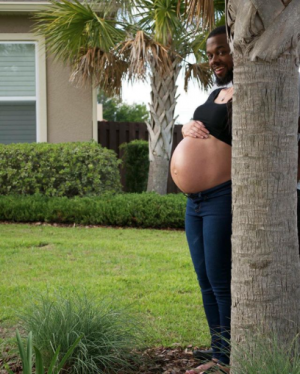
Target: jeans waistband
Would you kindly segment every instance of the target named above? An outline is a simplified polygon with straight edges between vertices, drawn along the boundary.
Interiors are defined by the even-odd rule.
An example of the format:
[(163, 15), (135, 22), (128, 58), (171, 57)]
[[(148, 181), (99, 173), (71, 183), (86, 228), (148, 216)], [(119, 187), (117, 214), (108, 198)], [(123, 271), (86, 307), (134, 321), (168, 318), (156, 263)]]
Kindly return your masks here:
[(223, 183), (211, 188), (200, 192), (194, 193), (185, 194), (188, 198), (195, 199), (212, 193), (213, 192), (219, 191), (223, 189), (225, 189), (231, 186), (232, 183), (231, 180), (230, 180)]

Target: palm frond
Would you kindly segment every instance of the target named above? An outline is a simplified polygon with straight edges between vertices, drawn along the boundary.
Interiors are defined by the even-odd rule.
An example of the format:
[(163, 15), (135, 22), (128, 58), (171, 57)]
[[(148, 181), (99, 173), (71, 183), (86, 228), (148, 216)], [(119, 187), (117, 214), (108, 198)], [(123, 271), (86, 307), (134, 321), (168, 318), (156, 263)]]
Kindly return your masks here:
[(148, 25), (150, 25), (153, 37), (156, 41), (162, 44), (167, 46), (171, 46), (173, 38), (178, 34), (178, 30), (182, 28), (182, 23), (179, 16), (177, 12), (177, 7), (178, 3), (177, 0), (135, 0), (136, 7), (140, 17), (139, 24), (143, 29), (149, 27)]
[(121, 22), (117, 22), (114, 18), (117, 14), (117, 0), (107, 8), (101, 3), (98, 8), (96, 2), (83, 4), (77, 0), (72, 1), (64, 0), (59, 1), (52, 0), (50, 6), (46, 11), (39, 13), (35, 16), (36, 24), (35, 33), (44, 35), (46, 39), (47, 50), (53, 54), (57, 60), (61, 60), (71, 65), (72, 69), (72, 74), (70, 80), (81, 84), (91, 80), (97, 85), (101, 85), (106, 92), (119, 94), (121, 89), (121, 82), (128, 68), (126, 61), (124, 61), (113, 51), (116, 45), (125, 38), (126, 33)]
[(131, 0), (94, 0), (88, 1), (90, 0), (85, 0), (85, 3), (89, 5), (89, 6), (103, 17), (105, 18), (116, 19), (120, 16), (128, 17), (132, 14), (132, 10), (133, 8)]
[(214, 5), (215, 11), (216, 12), (220, 13), (221, 15), (225, 14), (225, 0), (212, 0), (214, 1)]
[(184, 18), (187, 16), (188, 25), (189, 24), (197, 23), (197, 29), (200, 25), (203, 31), (205, 29), (211, 30), (215, 25), (225, 14), (225, 0), (178, 0), (178, 14), (179, 12), (179, 7), (183, 3), (185, 6), (185, 14)]
[(73, 63), (70, 81), (79, 84), (83, 84), (87, 81), (93, 81), (94, 86), (98, 86), (109, 96), (120, 95), (122, 86), (122, 79), (126, 76), (129, 67), (127, 62), (119, 57), (118, 55), (112, 52), (104, 52), (97, 48), (90, 48), (87, 50), (82, 51), (82, 55)]
[(190, 36), (190, 41), (189, 46), (192, 52), (192, 53), (195, 57), (197, 62), (201, 61), (205, 61), (207, 60), (206, 53), (206, 42), (209, 31), (205, 31), (207, 32), (199, 32)]
[(37, 34), (45, 36), (48, 50), (58, 58), (66, 62), (76, 60), (84, 48), (88, 49), (95, 46), (105, 52), (109, 52), (125, 35), (125, 31), (118, 27), (115, 20), (102, 18), (93, 10), (89, 4), (83, 4), (76, 0), (72, 2), (65, 0), (58, 1), (52, 0), (50, 6), (46, 11), (39, 13), (35, 16), (36, 25), (34, 30)]
[[(203, 29), (207, 28), (212, 29), (215, 21), (214, 4), (213, 0), (185, 0), (187, 17), (190, 23), (194, 22), (196, 17), (198, 25), (201, 23)], [(178, 8), (181, 3), (184, 0), (178, 0)]]
[[(47, 50), (58, 59), (70, 64), (73, 70), (71, 80), (80, 83), (93, 79), (94, 84), (99, 85), (110, 95), (120, 93), (122, 80), (127, 74), (129, 79), (145, 79), (150, 65), (155, 66), (164, 77), (175, 61), (182, 62), (186, 56), (193, 54), (196, 58), (197, 63), (204, 61), (205, 47), (204, 35), (207, 31), (207, 27), (197, 31), (195, 23), (188, 25), (179, 17), (187, 16), (184, 5), (184, 1), (190, 4), (189, 12), (200, 12), (206, 21), (202, 24), (210, 23), (214, 11), (213, 0), (132, 0), (131, 5), (137, 6), (132, 13), (135, 22), (130, 22), (130, 17), (121, 18), (119, 10), (130, 0), (92, 0), (84, 3), (78, 0), (50, 0), (51, 4), (47, 10), (39, 13), (35, 16), (36, 25), (35, 32), (46, 36)], [(186, 64), (186, 89), (190, 78), (196, 78), (205, 87), (210, 83), (208, 69), (202, 64)], [(223, 0), (214, 0), (218, 6), (216, 10), (221, 14), (219, 9)]]
[(184, 89), (187, 93), (189, 80), (195, 78), (201, 88), (202, 86), (205, 90), (206, 89), (211, 86), (212, 86), (213, 83), (211, 70), (209, 67), (208, 63), (191, 64), (187, 63), (185, 67), (184, 84)]
[(127, 56), (129, 67), (129, 79), (132, 79), (134, 77), (141, 79), (145, 79), (148, 65), (150, 61), (154, 61), (161, 70), (162, 74), (172, 67), (172, 61), (169, 53), (169, 49), (158, 42), (149, 37), (145, 32), (141, 30), (136, 33), (132, 38), (128, 39), (119, 45), (119, 51), (120, 55)]
[[(192, 52), (195, 57), (197, 62), (202, 61), (207, 61), (206, 50), (206, 42), (210, 31), (207, 29), (203, 31), (198, 30), (197, 34), (192, 32), (189, 38), (189, 46), (192, 51)], [(215, 27), (217, 27), (225, 24), (225, 15), (223, 15), (215, 22)]]

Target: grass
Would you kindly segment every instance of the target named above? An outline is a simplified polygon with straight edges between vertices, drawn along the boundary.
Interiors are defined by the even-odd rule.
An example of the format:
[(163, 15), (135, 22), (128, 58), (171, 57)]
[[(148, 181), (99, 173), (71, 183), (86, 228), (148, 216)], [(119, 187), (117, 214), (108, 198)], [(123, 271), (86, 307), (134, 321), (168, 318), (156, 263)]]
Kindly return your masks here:
[(82, 291), (99, 299), (108, 299), (120, 307), (130, 307), (143, 316), (147, 324), (151, 326), (151, 334), (147, 339), (146, 346), (170, 346), (175, 343), (185, 346), (190, 344), (201, 346), (209, 346), (209, 336), (200, 294), (196, 278), (191, 262), (184, 232), (141, 229), (66, 227), (0, 224), (1, 240), (0, 265), (1, 271), (0, 294), (0, 326), (15, 326), (18, 321), (18, 314), (40, 293), (45, 291), (54, 292), (58, 289)]
[(246, 333), (246, 342), (240, 342), (232, 345), (232, 349), (231, 354), (234, 358), (233, 368), (235, 373), (240, 373), (255, 374), (259, 373), (266, 374), (300, 374), (300, 358), (299, 335), (296, 335), (294, 341), (285, 347), (280, 337), (276, 337), (272, 332), (264, 335), (258, 332), (254, 336)]

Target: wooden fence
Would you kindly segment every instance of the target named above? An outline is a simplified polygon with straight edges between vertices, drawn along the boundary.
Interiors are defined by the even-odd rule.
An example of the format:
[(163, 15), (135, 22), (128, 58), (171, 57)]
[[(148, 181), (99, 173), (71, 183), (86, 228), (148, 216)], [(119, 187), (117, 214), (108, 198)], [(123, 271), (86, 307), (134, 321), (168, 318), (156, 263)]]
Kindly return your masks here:
[[(107, 148), (114, 150), (117, 154), (120, 159), (121, 157), (121, 153), (119, 147), (122, 143), (131, 141), (137, 139), (144, 140), (148, 140), (148, 133), (147, 128), (145, 123), (114, 122), (106, 121), (98, 121), (98, 143)], [(181, 131), (182, 125), (176, 125), (174, 129), (173, 139), (172, 154), (177, 144), (182, 140), (182, 136)], [(179, 190), (174, 183), (171, 177), (169, 172), (168, 180), (167, 193), (178, 193)], [(125, 178), (124, 171), (121, 167), (120, 171), (121, 173), (121, 182), (124, 187), (125, 184)]]

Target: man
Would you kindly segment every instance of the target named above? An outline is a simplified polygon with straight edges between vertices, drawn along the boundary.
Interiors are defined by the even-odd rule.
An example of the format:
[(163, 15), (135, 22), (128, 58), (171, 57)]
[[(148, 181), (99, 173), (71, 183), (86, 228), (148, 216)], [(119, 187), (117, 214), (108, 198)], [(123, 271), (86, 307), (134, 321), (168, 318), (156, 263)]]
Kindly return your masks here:
[[(211, 164), (206, 163), (199, 165), (200, 160), (192, 159), (189, 165), (196, 165), (193, 173), (187, 174), (191, 180), (190, 189), (201, 192), (187, 194), (188, 198), (185, 225), (187, 238), (193, 263), (201, 290), (203, 303), (210, 330), (212, 342), (212, 355), (208, 362), (203, 363), (195, 369), (187, 371), (187, 374), (203, 373), (209, 370), (214, 370), (214, 373), (228, 373), (229, 351), (231, 303), (230, 291), (231, 269), (231, 185), (230, 177), (231, 151), (231, 100), (233, 92), (233, 87), (223, 89), (218, 89), (213, 92), (205, 103), (196, 109), (193, 120), (183, 126), (182, 131), (184, 138), (189, 137), (204, 139), (195, 143), (187, 143), (194, 147), (204, 147), (201, 151), (201, 157), (207, 161), (208, 153)], [(223, 87), (232, 81), (233, 75), (233, 60), (227, 40), (225, 25), (215, 29), (209, 34), (206, 45), (206, 51), (210, 66), (215, 76), (217, 85)], [(199, 170), (206, 175), (204, 182), (200, 182), (196, 174)], [(207, 352), (200, 352), (200, 356), (207, 358)], [(179, 183), (180, 170), (176, 176)], [(191, 154), (188, 148), (186, 155)], [(187, 187), (184, 191), (189, 192), (189, 188)], [(208, 143), (205, 147), (203, 141)], [(217, 167), (222, 163), (222, 168)]]

